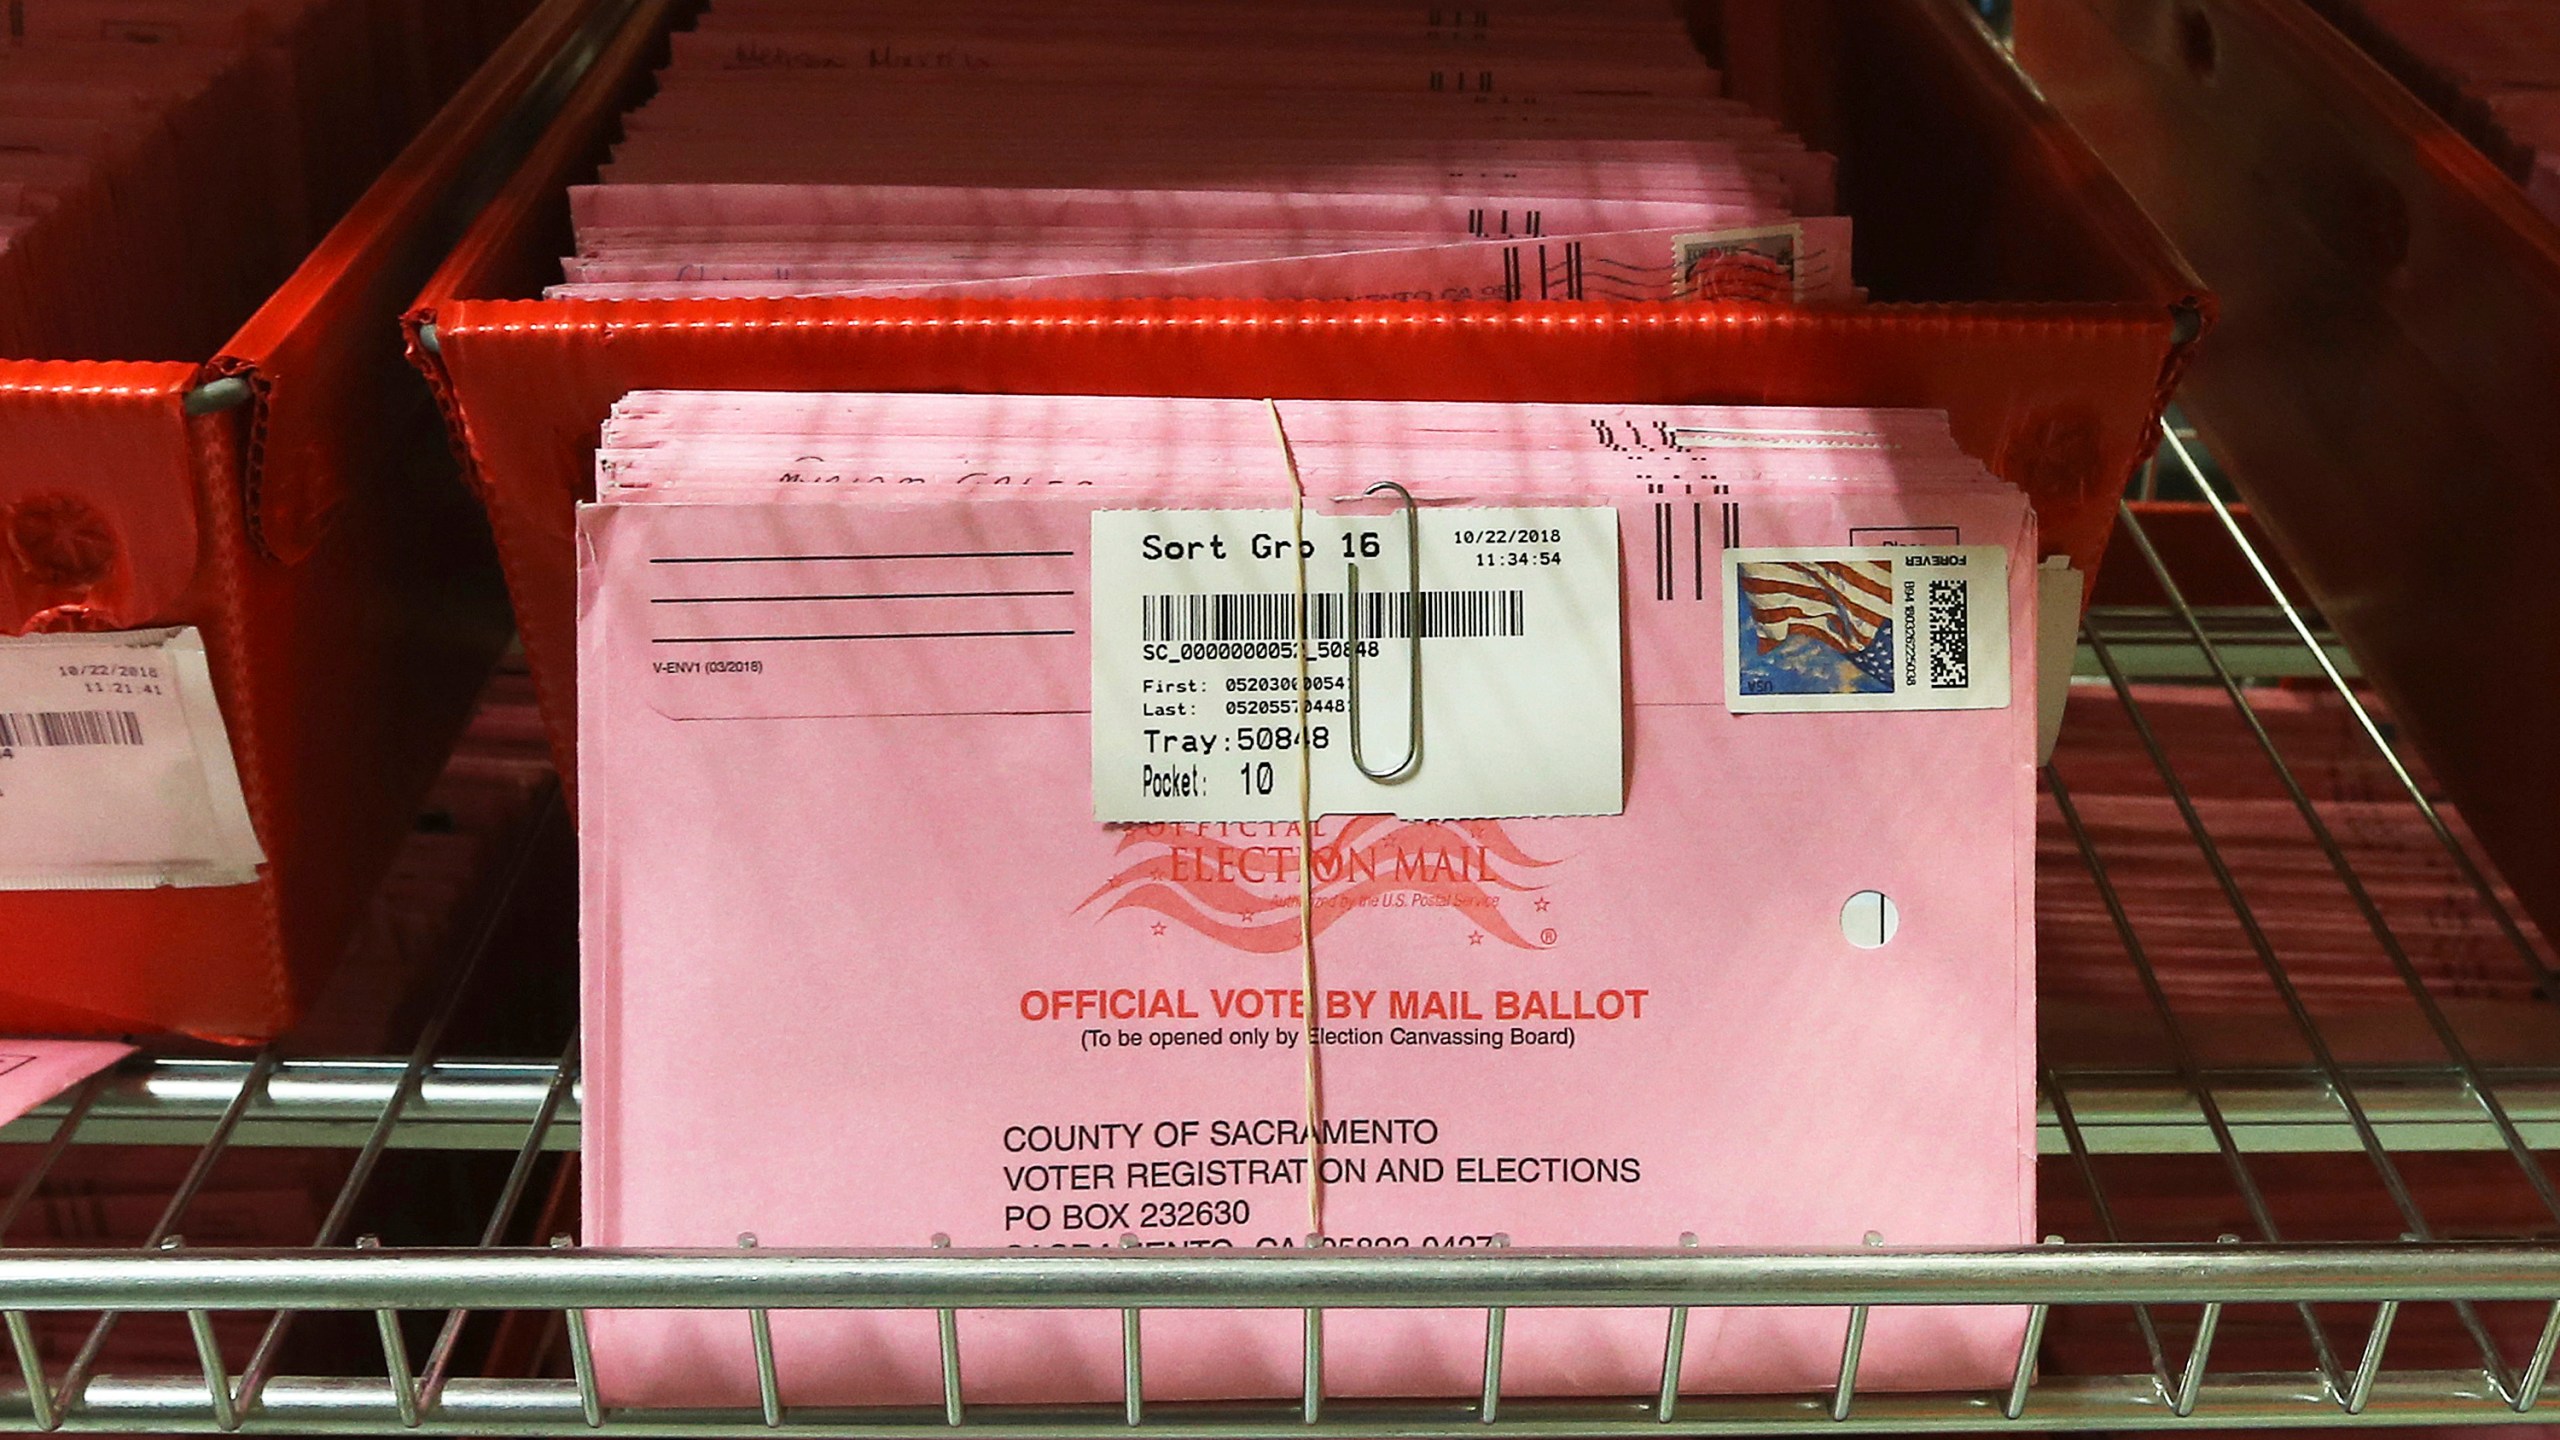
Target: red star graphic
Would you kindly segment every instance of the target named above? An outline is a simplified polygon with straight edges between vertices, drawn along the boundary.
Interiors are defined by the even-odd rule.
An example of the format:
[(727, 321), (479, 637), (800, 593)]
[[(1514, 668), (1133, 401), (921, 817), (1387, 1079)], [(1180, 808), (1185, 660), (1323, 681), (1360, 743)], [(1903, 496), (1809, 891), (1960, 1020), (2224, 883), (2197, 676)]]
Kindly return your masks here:
[(1481, 932), (1472, 932), (1468, 937), (1468, 944), (1471, 946), (1477, 946), (1482, 944), (1484, 937)]
[(1551, 907), (1551, 901), (1545, 897), (1539, 897), (1534, 901), (1533, 908), (1537, 913), (1546, 913)]
[(1151, 928), (1152, 935), (1161, 937), (1167, 933), (1167, 926), (1165, 922), (1154, 922)]

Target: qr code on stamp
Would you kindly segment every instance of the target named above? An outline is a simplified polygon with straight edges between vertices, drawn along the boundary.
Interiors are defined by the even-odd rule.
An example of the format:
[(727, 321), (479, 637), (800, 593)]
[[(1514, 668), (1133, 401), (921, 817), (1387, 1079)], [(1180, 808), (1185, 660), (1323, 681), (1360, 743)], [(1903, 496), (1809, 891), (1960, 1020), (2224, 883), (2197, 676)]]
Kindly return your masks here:
[(1931, 688), (1965, 688), (1971, 684), (1968, 602), (1969, 583), (1961, 579), (1933, 579), (1928, 582), (1929, 674), (1928, 683)]

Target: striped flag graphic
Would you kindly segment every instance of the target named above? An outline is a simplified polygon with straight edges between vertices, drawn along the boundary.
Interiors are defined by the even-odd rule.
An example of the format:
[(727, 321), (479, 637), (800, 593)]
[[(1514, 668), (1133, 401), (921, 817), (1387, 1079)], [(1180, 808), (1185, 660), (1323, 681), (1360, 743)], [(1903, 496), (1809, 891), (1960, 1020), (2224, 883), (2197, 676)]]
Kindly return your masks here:
[(1796, 635), (1803, 635), (1853, 657), (1868, 647), (1889, 619), (1893, 582), (1891, 560), (1826, 560), (1818, 561), (1755, 561), (1736, 564), (1739, 585), (1750, 607), (1760, 653), (1765, 654)]

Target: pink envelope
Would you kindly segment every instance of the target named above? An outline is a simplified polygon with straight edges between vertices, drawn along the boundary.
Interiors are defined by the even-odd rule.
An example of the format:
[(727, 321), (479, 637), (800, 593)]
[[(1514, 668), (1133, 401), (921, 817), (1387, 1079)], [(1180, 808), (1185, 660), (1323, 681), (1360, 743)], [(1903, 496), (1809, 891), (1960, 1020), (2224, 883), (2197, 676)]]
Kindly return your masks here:
[[(1736, 197), (1691, 203), (1592, 203), (1513, 196), (1489, 202), (1453, 197), (1419, 197), (1394, 206), (1369, 196), (1229, 196), (1215, 192), (1135, 193), (971, 191), (933, 208), (895, 203), (911, 190), (879, 186), (869, 219), (782, 223), (749, 218), (767, 207), (743, 197), (734, 204), (704, 199), (702, 219), (686, 225), (581, 224), (579, 250), (564, 266), (569, 281), (809, 277), (914, 281), (1223, 261), (1493, 239), (1522, 240), (1644, 230), (1707, 232), (1784, 224), (1793, 217), (1778, 205)], [(591, 187), (588, 195), (636, 197), (653, 210), (661, 187)], [(841, 195), (819, 189), (809, 210), (860, 207), (862, 190)], [(721, 192), (732, 187), (662, 187), (676, 192)], [(773, 187), (733, 187), (756, 196), (774, 193)], [(1252, 207), (1226, 203), (1230, 198), (1264, 200)], [(729, 275), (720, 266), (756, 267)]]
[[(904, 50), (930, 35), (944, 44), (1031, 39), (1054, 43), (1136, 40), (1190, 48), (1249, 49), (1258, 44), (1288, 51), (1326, 44), (1336, 56), (1408, 52), (1509, 61), (1564, 58), (1602, 60), (1625, 68), (1670, 65), (1675, 57), (1700, 70), (1685, 19), (1666, 4), (1645, 15), (1609, 15), (1587, 7), (1543, 15), (1507, 7), (1493, 25), (1491, 12), (1428, 11), (1400, 6), (1338, 7), (1256, 6), (1249, 37), (1239, 35), (1231, 15), (1193, 5), (1076, 7), (926, 4), (883, 5), (873, 0), (862, 5), (863, 33), (891, 40)], [(842, 4), (775, 8), (724, 0), (697, 24), (708, 35), (812, 34), (822, 39), (847, 28)], [(845, 68), (868, 70), (915, 69), (891, 56), (835, 50), (768, 57), (778, 62), (842, 60)], [(984, 70), (955, 56), (948, 71)], [(993, 53), (969, 52), (969, 59), (993, 59)]]
[(1244, 88), (1285, 87), (1344, 92), (1408, 92), (1457, 79), (1473, 92), (1562, 99), (1581, 94), (1710, 95), (1720, 86), (1716, 73), (1663, 47), (1653, 52), (1651, 64), (1631, 64), (1617, 56), (1570, 59), (1542, 49), (1536, 36), (1483, 52), (1430, 45), (1417, 36), (1402, 43), (1346, 47), (1341, 36), (1308, 37), (1239, 50), (1231, 32), (1206, 37), (1156, 34), (1040, 38), (951, 27), (896, 31), (815, 27), (789, 30), (703, 28), (674, 35), (672, 70), (757, 73), (812, 71), (856, 75), (860, 83), (933, 92), (994, 81), (1045, 85), (1195, 87), (1231, 93)]
[[(1272, 466), (1109, 493), (1030, 488), (964, 502), (872, 489), (838, 504), (597, 505), (580, 515), (588, 1243), (612, 1246), (819, 1247), (1110, 1243), (1301, 1244), (1311, 1213), (1288, 1124), (1305, 1113), (1303, 1056), (1272, 1043), (1301, 985), (1292, 824), (1105, 826), (1092, 820), (1088, 546), (1093, 509), (1286, 504)], [(2033, 535), (2023, 500), (2003, 486), (1757, 491), (1737, 500), (1752, 545), (1849, 545), (1853, 535), (1924, 532), (2008, 548), (2012, 703), (2002, 710), (1730, 714), (1718, 662), (1736, 619), (1710, 584), (1724, 531), (1707, 499), (1694, 536), (1632, 470), (1616, 491), (1624, 572), (1627, 793), (1620, 816), (1436, 822), (1336, 815), (1318, 828), (1318, 984), (1343, 1038), (1320, 1052), (1325, 1116), (1357, 1124), (1324, 1153), (1364, 1168), (1324, 1190), (1327, 1243), (1702, 1244), (1766, 1248), (2015, 1245), (2033, 1240)], [(774, 1313), (785, 1403), (923, 1403), (941, 1393), (931, 1314)], [(704, 1311), (594, 1314), (598, 1369), (609, 1403), (754, 1404), (758, 1387), (744, 1317)], [(1121, 1383), (1118, 1315), (970, 1311), (960, 1321), (970, 1400), (1104, 1400)], [(1147, 1395), (1159, 1399), (1294, 1395), (1301, 1376), (1295, 1313), (1178, 1311), (1145, 1318)], [(1510, 1315), (1504, 1385), (1513, 1394), (1649, 1394), (1660, 1379), (1661, 1312), (1523, 1311)], [(1342, 1395), (1470, 1394), (1480, 1379), (1483, 1315), (1338, 1310), (1327, 1318), (1327, 1388)], [(1861, 1389), (1984, 1388), (2012, 1377), (2025, 1316), (2012, 1308), (1878, 1310), (1866, 1335)], [(1837, 1378), (1843, 1310), (1697, 1312), (1682, 1383), (1691, 1390), (1819, 1390)], [(1534, 466), (1490, 466), (1464, 504), (1594, 504), (1594, 490), (1544, 487)], [(1894, 897), (1901, 927), (1881, 950), (1851, 943), (1842, 902), (1869, 889)], [(1089, 998), (1142, 995), (1135, 1047), (1090, 1049)], [(1314, 508), (1360, 487), (1356, 449), (1300, 457)], [(1397, 1031), (1503, 1035), (1505, 1046), (1386, 1039)], [(1118, 402), (1141, 449), (1147, 402)], [(1150, 1039), (1210, 1031), (1217, 1047)]]
[(1088, 269), (1053, 265), (1048, 273), (917, 283), (804, 276), (772, 279), (710, 278), (696, 265), (683, 277), (562, 284), (546, 292), (554, 298), (612, 299), (847, 294), (919, 298), (1000, 297), (1094, 300), (1183, 298), (1302, 300), (1416, 300), (1485, 303), (1543, 300), (1663, 302), (1694, 298), (1728, 303), (1841, 304), (1853, 301), (1847, 220), (1833, 217), (1714, 232), (1683, 228), (1625, 231), (1498, 242), (1482, 241), (1125, 268), (1104, 261)]
[(0, 1037), (0, 1123), (5, 1125), (132, 1052), (133, 1046), (117, 1042), (49, 1040)]
[(655, 391), (627, 395), (607, 418), (598, 455), (596, 494), (609, 499), (827, 500), (846, 487), (1151, 484), (1163, 474), (1258, 476), (1269, 461), (1275, 404), (1301, 463), (1319, 474), (1353, 469), (1370, 480), (1394, 479), (1423, 494), (1466, 493), (1489, 447), (1538, 470), (1542, 484), (1583, 490), (1658, 479), (1690, 502), (1721, 487), (1811, 483), (1830, 488), (1886, 488), (1999, 483), (1955, 447), (1941, 412), (1701, 406), (1659, 407), (1392, 401), (1336, 402), (1158, 398), (1146, 406), (1161, 432), (1135, 447), (1115, 408), (1092, 397)]
[(1559, 233), (1707, 222), (1692, 205), (1506, 191), (1486, 196), (1457, 197), (1442, 193), (1277, 193), (1250, 191), (967, 189), (883, 185), (760, 186), (759, 185), (581, 186), (570, 192), (576, 231), (584, 237), (649, 234), (657, 238), (810, 240), (827, 236), (854, 239), (914, 232), (969, 238), (1009, 231), (1099, 231), (1126, 235), (1195, 227), (1264, 235), (1310, 230), (1393, 228), (1447, 236)]

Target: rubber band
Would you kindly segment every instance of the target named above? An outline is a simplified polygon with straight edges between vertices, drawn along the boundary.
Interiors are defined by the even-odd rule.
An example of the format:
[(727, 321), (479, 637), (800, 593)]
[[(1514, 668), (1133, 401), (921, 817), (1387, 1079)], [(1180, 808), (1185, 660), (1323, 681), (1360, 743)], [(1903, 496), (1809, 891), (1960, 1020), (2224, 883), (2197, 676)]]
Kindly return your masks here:
[(1322, 1235), (1323, 1186), (1322, 1096), (1317, 1034), (1320, 1010), (1316, 965), (1316, 935), (1313, 881), (1313, 837), (1312, 788), (1309, 596), (1304, 486), (1276, 400), (1266, 399), (1291, 486), (1292, 524), (1296, 558), (1296, 623), (1299, 890), (1304, 1021), (1303, 1046), (1303, 1081), (1308, 1153), (1308, 1232), (1311, 1238)]

